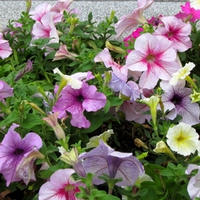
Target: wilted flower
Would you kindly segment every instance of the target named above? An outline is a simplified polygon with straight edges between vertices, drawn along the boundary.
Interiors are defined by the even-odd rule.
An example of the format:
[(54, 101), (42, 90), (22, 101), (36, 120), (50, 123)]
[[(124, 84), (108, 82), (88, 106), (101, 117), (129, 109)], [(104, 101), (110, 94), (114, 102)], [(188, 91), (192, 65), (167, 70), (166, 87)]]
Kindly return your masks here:
[(167, 143), (171, 149), (181, 155), (186, 156), (187, 156), (196, 151), (199, 143), (198, 142), (199, 136), (195, 129), (193, 128), (188, 124), (182, 122), (170, 128), (169, 129), (166, 136), (167, 138)]
[(89, 173), (89, 172), (94, 174), (95, 175), (93, 181), (93, 182), (96, 186), (105, 182), (97, 177), (101, 175), (105, 174), (109, 175), (110, 178), (122, 178), (122, 182), (117, 182), (116, 185), (121, 186), (132, 186), (138, 178), (139, 176), (140, 175), (144, 173), (144, 170), (142, 165), (138, 159), (131, 154), (133, 153), (123, 153), (116, 151), (115, 151), (107, 145), (101, 140), (99, 146), (89, 152), (81, 154), (79, 158), (82, 162), (83, 167), (84, 167), (86, 172)]
[(74, 181), (73, 177), (71, 176), (76, 172), (72, 169), (60, 169), (58, 170), (52, 174), (49, 181), (42, 185), (39, 191), (39, 195), (38, 199), (41, 200), (53, 200), (57, 199), (68, 200), (78, 200), (78, 198), (76, 198), (76, 193), (80, 192), (79, 186), (85, 187), (84, 186), (84, 184), (78, 181)]
[(31, 152), (35, 151), (35, 148), (40, 149), (42, 146), (42, 139), (35, 133), (32, 132), (28, 133), (22, 140), (19, 134), (13, 130), (16, 128), (20, 126), (16, 124), (13, 124), (9, 129), (2, 142), (1, 141), (0, 150), (0, 171), (3, 175), (6, 180), (6, 184), (7, 186), (12, 182), (23, 180), (23, 177), (21, 177), (17, 176), (16, 171), (17, 168), (19, 163), (21, 162), (23, 158), (28, 156)]

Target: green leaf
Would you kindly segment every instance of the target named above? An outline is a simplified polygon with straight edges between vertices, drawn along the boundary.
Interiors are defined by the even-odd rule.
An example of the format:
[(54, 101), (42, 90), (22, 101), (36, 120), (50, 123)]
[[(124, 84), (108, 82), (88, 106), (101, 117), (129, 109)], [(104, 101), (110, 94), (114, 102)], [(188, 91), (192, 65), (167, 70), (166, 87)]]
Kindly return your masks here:
[(18, 123), (18, 121), (20, 117), (20, 116), (19, 112), (15, 111), (14, 111), (10, 113), (4, 120), (0, 122), (0, 127), (6, 126), (13, 123), (13, 122)]
[(25, 128), (26, 129), (30, 129), (35, 126), (41, 124), (41, 120), (42, 121), (40, 117), (38, 115), (34, 114), (28, 114), (26, 119), (21, 123), (21, 127)]

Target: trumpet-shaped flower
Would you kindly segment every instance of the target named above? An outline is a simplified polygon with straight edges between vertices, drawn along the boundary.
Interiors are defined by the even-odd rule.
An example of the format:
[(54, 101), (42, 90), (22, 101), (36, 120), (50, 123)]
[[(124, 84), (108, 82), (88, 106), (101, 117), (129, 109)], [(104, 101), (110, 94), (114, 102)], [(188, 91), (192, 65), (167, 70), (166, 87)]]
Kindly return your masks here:
[(75, 172), (73, 169), (60, 169), (58, 170), (52, 174), (49, 181), (42, 185), (39, 191), (39, 200), (77, 200), (76, 195), (76, 193), (80, 192), (79, 186), (84, 186), (84, 184), (78, 181), (75, 181), (72, 176)]
[(178, 115), (179, 115), (183, 118), (179, 121), (192, 125), (199, 123), (199, 119), (200, 111), (199, 105), (196, 103), (192, 103), (189, 96), (191, 93), (191, 89), (189, 88), (185, 88), (183, 82), (178, 82), (175, 86), (171, 85), (166, 81), (161, 81), (160, 85), (164, 92), (161, 98), (164, 106), (164, 111), (169, 111), (169, 112), (166, 117), (169, 119), (173, 120)]
[(187, 175), (192, 174), (190, 173), (194, 170), (198, 170), (197, 174), (194, 176), (190, 178), (187, 188), (188, 193), (191, 199), (194, 200), (197, 198), (200, 198), (200, 166), (199, 166), (195, 164), (189, 164), (188, 167), (185, 172)]
[(190, 3), (191, 7), (197, 10), (200, 10), (200, 1), (198, 0), (190, 0)]
[(73, 1), (74, 0), (58, 0), (52, 7), (50, 10), (57, 13), (64, 13), (62, 12), (70, 10), (69, 7)]
[(0, 81), (0, 101), (4, 101), (5, 98), (13, 96), (13, 88), (12, 88), (5, 82), (1, 80)]
[(172, 78), (169, 83), (173, 85), (176, 85), (179, 80), (183, 80), (184, 81), (186, 77), (190, 74), (190, 72), (195, 66), (195, 64), (191, 62), (187, 63), (186, 64), (186, 65), (178, 70), (176, 73), (172, 74)]
[(196, 151), (199, 143), (198, 140), (199, 136), (195, 129), (193, 128), (188, 124), (182, 122), (170, 128), (169, 129), (166, 135), (167, 139), (167, 143), (171, 149), (181, 155), (186, 156), (187, 156)]
[(87, 173), (92, 173), (95, 175), (93, 181), (93, 182), (96, 186), (105, 182), (97, 177), (103, 175), (101, 174), (106, 174), (110, 176), (110, 178), (122, 178), (122, 182), (117, 182), (116, 185), (121, 186), (132, 186), (138, 178), (139, 176), (140, 175), (144, 173), (144, 170), (142, 165), (138, 159), (131, 154), (133, 153), (123, 153), (115, 151), (111, 148), (108, 146), (101, 140), (99, 146), (89, 152), (81, 154), (79, 158), (81, 161), (83, 159), (82, 164), (85, 169)]
[(129, 31), (131, 30), (139, 24), (143, 24), (147, 23), (147, 22), (143, 15), (144, 10), (148, 8), (154, 1), (155, 0), (138, 0), (138, 8), (132, 12), (132, 13), (125, 16), (122, 16), (120, 20), (115, 24), (115, 31), (117, 32), (117, 36), (115, 37), (119, 37), (124, 31)]
[(67, 111), (72, 114), (71, 124), (76, 127), (81, 128), (81, 127), (86, 128), (90, 127), (90, 122), (88, 121), (84, 115), (84, 111), (90, 112), (94, 112), (104, 107), (106, 103), (106, 97), (103, 93), (97, 92), (97, 88), (95, 86), (91, 86), (89, 85), (85, 82), (83, 82), (81, 88), (79, 89), (75, 89), (68, 85), (61, 91), (60, 96), (60, 97), (55, 104), (53, 108), (54, 113), (55, 112), (60, 112)]
[(22, 140), (19, 133), (18, 133), (13, 130), (16, 128), (20, 126), (16, 124), (13, 124), (8, 131), (0, 145), (0, 171), (3, 175), (6, 180), (6, 184), (7, 186), (12, 182), (23, 180), (23, 178), (18, 176), (17, 175), (16, 170), (18, 166), (18, 165), (22, 160), (24, 157), (28, 156), (31, 152), (35, 151), (35, 148), (38, 149), (42, 147), (42, 139), (35, 133), (32, 132), (28, 133)]
[(59, 37), (54, 23), (53, 18), (55, 14), (56, 13), (51, 12), (47, 12), (41, 19), (41, 21), (36, 21), (33, 27), (32, 31), (33, 39), (46, 38), (52, 39), (49, 41), (51, 42), (58, 43), (59, 41)]
[(157, 83), (159, 79), (166, 80), (170, 80), (173, 73), (174, 73), (180, 68), (179, 64), (175, 61), (176, 57), (176, 52), (173, 48), (172, 46), (172, 42), (165, 38), (160, 39), (156, 36), (149, 33), (145, 33), (147, 34), (143, 34), (136, 39), (135, 44), (135, 50), (131, 51), (128, 55), (126, 61), (126, 66), (132, 71), (139, 71), (143, 72), (140, 78), (139, 82), (139, 86), (142, 88), (152, 89)]
[(191, 25), (188, 23), (183, 22), (182, 20), (177, 18), (173, 16), (165, 16), (167, 17), (162, 17), (161, 20), (164, 25), (164, 27), (158, 27), (154, 33), (154, 35), (161, 36), (161, 38), (164, 37), (171, 41), (174, 49), (180, 51), (178, 52), (183, 52), (191, 48), (192, 44), (191, 40), (190, 40), (189, 36), (191, 32)]

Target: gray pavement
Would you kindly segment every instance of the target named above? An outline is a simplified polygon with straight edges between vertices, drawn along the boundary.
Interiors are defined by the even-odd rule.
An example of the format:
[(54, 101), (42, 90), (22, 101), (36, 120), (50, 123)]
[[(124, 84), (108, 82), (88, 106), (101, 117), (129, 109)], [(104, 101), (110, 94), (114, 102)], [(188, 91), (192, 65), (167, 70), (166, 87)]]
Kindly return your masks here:
[[(90, 11), (93, 12), (93, 17), (97, 22), (103, 19), (104, 19), (105, 16), (109, 16), (109, 15), (112, 10), (116, 10), (116, 16), (119, 18), (124, 15), (130, 13), (133, 9), (137, 8), (137, 1), (133, 0), (125, 1), (120, 0), (116, 1), (103, 0), (95, 1), (94, 0), (86, 1), (76, 0), (72, 3), (71, 7), (76, 8), (79, 10), (80, 14), (80, 19), (87, 19), (87, 15), (88, 15)], [(17, 1), (4, 0), (0, 0), (0, 28), (3, 28), (7, 23), (9, 19), (17, 19), (20, 15), (21, 12), (25, 10), (25, 0)], [(180, 10), (180, 5), (184, 5), (185, 0), (182, 0), (182, 2), (175, 0), (172, 3), (168, 0), (161, 1), (161, 0), (157, 1), (155, 0), (155, 1), (145, 12), (145, 16), (149, 17), (161, 14), (164, 15), (173, 15), (179, 12)], [(33, 1), (32, 5), (32, 9), (34, 9), (37, 5), (42, 3), (45, 2), (45, 1), (41, 0), (36, 0), (38, 1), (31, 0)], [(52, 4), (56, 2), (57, 1), (46, 1), (46, 2)]]

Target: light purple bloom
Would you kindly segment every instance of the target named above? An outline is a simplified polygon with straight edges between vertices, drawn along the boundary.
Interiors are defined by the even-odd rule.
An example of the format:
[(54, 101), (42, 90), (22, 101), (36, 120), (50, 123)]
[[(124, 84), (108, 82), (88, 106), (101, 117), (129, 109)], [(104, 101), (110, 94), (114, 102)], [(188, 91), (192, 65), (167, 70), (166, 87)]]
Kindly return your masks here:
[(1, 39), (0, 40), (0, 57), (3, 59), (8, 58), (12, 53), (12, 48), (10, 46), (9, 42), (7, 40)]
[(35, 151), (35, 148), (38, 149), (42, 147), (42, 139), (35, 133), (32, 132), (28, 133), (22, 140), (19, 134), (13, 130), (18, 127), (20, 126), (16, 124), (13, 124), (9, 129), (2, 142), (1, 141), (0, 150), (0, 173), (3, 174), (3, 175), (6, 180), (6, 184), (8, 187), (10, 183), (13, 182), (22, 180), (22, 178), (18, 177), (16, 173), (16, 168), (17, 170), (18, 165), (22, 160), (24, 157), (28, 156), (31, 152)]
[(184, 87), (184, 83), (180, 82), (177, 83), (177, 85), (171, 85), (166, 81), (162, 81), (160, 84), (161, 88), (164, 90), (164, 94), (162, 96), (162, 101), (164, 105), (164, 111), (169, 111), (169, 112), (166, 117), (172, 120), (178, 115), (179, 115), (183, 118), (179, 121), (186, 123), (190, 125), (194, 125), (199, 123), (199, 119), (200, 109), (198, 104), (196, 103), (192, 103), (189, 96), (192, 93), (190, 88), (186, 88)]
[(13, 96), (13, 88), (12, 88), (5, 82), (1, 80), (0, 81), (0, 101), (3, 101), (5, 98)]
[(88, 85), (87, 83), (83, 81), (82, 87), (79, 89), (75, 89), (68, 85), (61, 91), (60, 96), (60, 97), (53, 107), (53, 112), (60, 112), (67, 111), (72, 114), (71, 124), (76, 127), (80, 128), (82, 127), (87, 129), (90, 125), (90, 121), (86, 119), (84, 115), (84, 111), (90, 112), (94, 112), (99, 110), (105, 106), (106, 102), (106, 97), (103, 93), (99, 92), (97, 92), (97, 88), (96, 87), (92, 85), (92, 86)]
[(144, 170), (142, 165), (138, 159), (131, 154), (133, 153), (123, 153), (116, 151), (108, 146), (101, 140), (99, 146), (89, 152), (81, 154), (79, 158), (81, 161), (83, 159), (82, 164), (85, 169), (86, 173), (92, 173), (95, 175), (93, 181), (94, 184), (97, 185), (104, 183), (104, 180), (98, 178), (98, 176), (101, 176), (102, 174), (106, 174), (110, 176), (110, 178), (120, 178), (124, 179), (120, 182), (117, 182), (116, 185), (121, 186), (132, 186), (138, 178), (139, 176), (140, 175), (144, 173)]
[(197, 169), (198, 171), (196, 175), (190, 178), (187, 188), (188, 193), (191, 199), (194, 200), (195, 200), (196, 196), (198, 198), (200, 198), (200, 166), (199, 166), (195, 164), (189, 164), (187, 170), (184, 172), (187, 174), (191, 174), (192, 171)]

